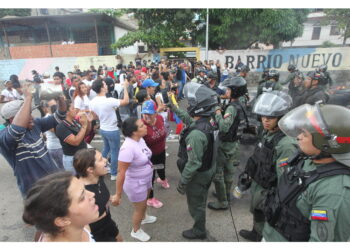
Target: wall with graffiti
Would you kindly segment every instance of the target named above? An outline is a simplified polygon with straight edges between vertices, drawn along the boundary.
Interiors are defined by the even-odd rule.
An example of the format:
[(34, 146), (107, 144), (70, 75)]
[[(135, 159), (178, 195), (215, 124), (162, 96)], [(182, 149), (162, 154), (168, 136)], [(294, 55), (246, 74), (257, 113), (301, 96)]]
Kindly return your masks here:
[[(336, 83), (342, 84), (350, 82), (350, 48), (338, 48), (295, 48), (287, 49), (265, 50), (242, 50), (208, 51), (208, 60), (220, 60), (222, 67), (226, 62), (229, 68), (233, 69), (239, 59), (245, 64), (249, 66), (253, 75), (257, 75), (258, 72), (262, 72), (266, 68), (273, 68), (279, 70), (281, 73), (281, 77), (285, 77), (287, 74), (287, 68), (289, 64), (295, 64), (300, 71), (305, 72), (314, 70), (318, 66), (323, 64), (327, 65), (332, 77)], [(201, 51), (201, 60), (205, 60), (205, 51)]]

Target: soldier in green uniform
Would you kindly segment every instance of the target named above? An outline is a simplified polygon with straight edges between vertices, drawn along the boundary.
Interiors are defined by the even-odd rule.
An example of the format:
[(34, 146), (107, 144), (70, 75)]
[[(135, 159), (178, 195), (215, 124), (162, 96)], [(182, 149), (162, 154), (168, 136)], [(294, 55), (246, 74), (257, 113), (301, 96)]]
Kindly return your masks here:
[(348, 241), (350, 234), (350, 136), (350, 110), (344, 107), (336, 105), (321, 105), (317, 103), (313, 105), (305, 104), (287, 113), (279, 122), (279, 126), (286, 135), (296, 138), (301, 152), (285, 162), (287, 171), (283, 173), (276, 188), (271, 190), (267, 196), (264, 210), (267, 220), (263, 232), (264, 241)]
[(240, 135), (239, 134), (239, 126), (245, 111), (244, 112), (243, 107), (238, 98), (244, 95), (247, 87), (246, 82), (242, 77), (234, 77), (232, 78), (227, 78), (224, 82), (220, 84), (220, 88), (225, 89), (225, 96), (230, 102), (222, 111), (220, 105), (216, 109), (215, 120), (218, 126), (220, 143), (218, 148), (216, 169), (216, 173), (213, 181), (215, 186), (217, 201), (208, 203), (208, 208), (215, 210), (224, 210), (228, 209), (230, 198), (232, 184), (234, 175), (235, 161), (238, 161), (237, 150), (238, 152)]
[(329, 88), (333, 85), (333, 81), (331, 77), (330, 76), (329, 72), (327, 70), (327, 65), (320, 65), (316, 70), (317, 72), (322, 73), (324, 77), (322, 79), (320, 82), (320, 86), (325, 89)]
[(256, 98), (258, 98), (262, 93), (266, 92), (270, 92), (274, 90), (282, 90), (282, 86), (281, 85), (278, 81), (279, 81), (279, 73), (277, 70), (273, 69), (271, 69), (268, 73), (267, 77), (267, 81), (264, 82), (258, 86)]
[(200, 83), (201, 84), (205, 84), (208, 80), (206, 75), (206, 71), (205, 68), (201, 67), (203, 68), (199, 68), (198, 70), (198, 74), (193, 80), (192, 78), (192, 82)]
[(187, 195), (187, 203), (190, 214), (194, 220), (194, 224), (191, 229), (183, 231), (182, 236), (189, 239), (204, 239), (207, 235), (205, 226), (206, 218), (206, 205), (209, 188), (215, 173), (215, 158), (213, 161), (214, 149), (214, 127), (210, 121), (213, 114), (218, 103), (216, 93), (205, 86), (194, 82), (186, 83), (184, 90), (185, 97), (188, 99), (189, 106), (187, 112), (177, 108), (172, 103), (170, 106), (171, 110), (176, 113), (179, 117), (186, 125), (186, 127), (181, 134), (177, 165), (180, 171), (181, 177), (177, 189), (179, 193)]
[(259, 81), (258, 84), (259, 85), (266, 81), (267, 81), (268, 73), (270, 69), (269, 68), (265, 68), (263, 71), (263, 72)]
[(246, 174), (251, 180), (251, 202), (250, 211), (253, 215), (253, 227), (252, 231), (242, 230), (238, 233), (244, 238), (251, 241), (260, 241), (265, 220), (263, 212), (263, 208), (265, 193), (274, 186), (276, 186), (278, 177), (282, 174), (284, 161), (296, 151), (296, 147), (295, 142), (283, 134), (278, 126), (278, 122), (281, 117), (289, 111), (292, 103), (291, 97), (283, 92), (278, 91), (263, 93), (257, 100), (252, 111), (261, 117), (263, 128), (262, 136), (254, 151), (253, 155), (248, 160), (244, 173), (240, 177)]
[(298, 71), (298, 70), (295, 65), (291, 64), (287, 66), (289, 67), (288, 68), (289, 74), (286, 80), (285, 81), (281, 81), (280, 84), (282, 85), (291, 84), (293, 80), (295, 77), (295, 72)]

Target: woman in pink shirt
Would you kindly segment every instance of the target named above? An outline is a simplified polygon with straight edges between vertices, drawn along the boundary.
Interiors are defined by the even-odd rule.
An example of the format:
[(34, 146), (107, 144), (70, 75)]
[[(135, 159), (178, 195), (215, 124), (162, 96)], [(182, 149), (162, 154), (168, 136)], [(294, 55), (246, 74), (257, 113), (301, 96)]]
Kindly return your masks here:
[(131, 232), (131, 236), (141, 241), (148, 241), (151, 237), (140, 228), (142, 224), (152, 223), (156, 222), (157, 218), (146, 214), (147, 205), (146, 203), (148, 195), (152, 187), (152, 180), (153, 170), (151, 160), (152, 152), (147, 146), (143, 138), (147, 133), (147, 129), (141, 119), (130, 117), (123, 122), (122, 127), (122, 131), (125, 137), (125, 140), (119, 152), (118, 163), (118, 173), (116, 183), (116, 193), (112, 199), (112, 204), (116, 206), (120, 204), (121, 200), (122, 188), (134, 206), (134, 210), (132, 220), (133, 224), (133, 228)]

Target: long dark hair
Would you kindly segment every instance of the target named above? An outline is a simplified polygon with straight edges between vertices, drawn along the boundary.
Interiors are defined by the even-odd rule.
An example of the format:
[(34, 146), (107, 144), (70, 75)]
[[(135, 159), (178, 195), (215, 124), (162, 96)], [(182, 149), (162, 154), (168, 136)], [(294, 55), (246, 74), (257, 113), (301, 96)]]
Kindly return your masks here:
[(95, 161), (96, 149), (92, 148), (88, 148), (90, 149), (82, 149), (76, 152), (73, 159), (73, 165), (76, 171), (78, 179), (80, 177), (87, 177), (87, 170), (89, 167), (93, 167), (93, 169), (95, 165)]

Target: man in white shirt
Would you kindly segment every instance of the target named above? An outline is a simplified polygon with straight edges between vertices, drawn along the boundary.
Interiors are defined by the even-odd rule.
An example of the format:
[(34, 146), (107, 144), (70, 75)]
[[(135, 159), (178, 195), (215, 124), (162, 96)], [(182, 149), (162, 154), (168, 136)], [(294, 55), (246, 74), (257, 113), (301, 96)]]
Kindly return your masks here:
[(83, 76), (83, 81), (81, 82), (84, 82), (88, 88), (89, 98), (91, 100), (98, 95), (97, 94), (93, 89), (92, 91), (92, 88), (93, 79), (94, 75), (93, 72), (89, 71), (87, 71)]
[(4, 103), (9, 102), (11, 101), (20, 99), (21, 97), (17, 91), (13, 88), (13, 86), (12, 82), (8, 80), (8, 81), (5, 82), (5, 87), (7, 87), (3, 90), (2, 91), (0, 97), (0, 103)]
[(98, 94), (94, 99), (90, 101), (90, 110), (97, 116), (100, 121), (100, 133), (102, 137), (104, 142), (102, 154), (103, 158), (107, 158), (109, 152), (111, 156), (111, 180), (116, 180), (117, 170), (117, 164), (119, 152), (120, 142), (120, 132), (118, 126), (118, 122), (115, 109), (121, 106), (129, 105), (128, 83), (124, 83), (124, 97), (122, 100), (114, 98), (107, 98), (106, 93), (108, 92), (108, 88), (106, 84), (103, 79), (99, 79), (94, 81), (92, 85), (92, 89)]

